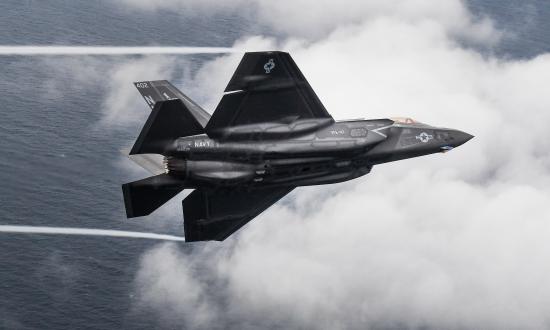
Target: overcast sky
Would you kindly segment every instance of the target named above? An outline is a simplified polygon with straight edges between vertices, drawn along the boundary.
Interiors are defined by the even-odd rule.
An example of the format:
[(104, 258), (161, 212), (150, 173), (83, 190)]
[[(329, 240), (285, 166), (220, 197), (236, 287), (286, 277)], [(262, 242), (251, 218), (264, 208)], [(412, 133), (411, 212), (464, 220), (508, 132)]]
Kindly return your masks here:
[[(369, 176), (338, 185), (299, 188), (223, 243), (198, 243), (191, 249), (175, 244), (160, 244), (143, 256), (134, 286), (139, 299), (135, 307), (156, 310), (161, 324), (179, 324), (184, 328), (224, 328), (228, 325), (241, 329), (262, 327), (350, 329), (381, 328), (546, 328), (550, 326), (550, 153), (550, 92), (550, 55), (545, 54), (523, 61), (486, 55), (509, 31), (498, 30), (490, 20), (471, 13), (459, 0), (354, 0), (340, 1), (284, 0), (276, 1), (238, 0), (222, 4), (210, 1), (148, 0), (124, 0), (131, 10), (150, 11), (179, 10), (204, 15), (249, 15), (265, 27), (266, 35), (244, 35), (233, 46), (242, 50), (288, 50), (330, 113), (337, 119), (408, 116), (432, 125), (455, 128), (476, 135), (473, 140), (447, 154), (439, 154), (375, 167)], [(144, 121), (147, 114), (133, 111), (140, 100), (130, 82), (144, 78), (165, 79), (190, 71), (187, 62), (177, 57), (155, 56), (121, 61), (114, 66), (109, 78), (111, 92), (104, 101), (105, 123), (129, 124)], [(214, 109), (242, 54), (221, 55), (203, 64), (195, 74), (187, 74), (182, 90), (200, 101), (208, 110)], [(83, 83), (101, 80), (92, 70), (99, 60), (77, 59), (87, 63), (70, 73), (72, 80)], [(181, 218), (180, 199), (163, 210)], [(71, 68), (76, 63), (63, 60)]]

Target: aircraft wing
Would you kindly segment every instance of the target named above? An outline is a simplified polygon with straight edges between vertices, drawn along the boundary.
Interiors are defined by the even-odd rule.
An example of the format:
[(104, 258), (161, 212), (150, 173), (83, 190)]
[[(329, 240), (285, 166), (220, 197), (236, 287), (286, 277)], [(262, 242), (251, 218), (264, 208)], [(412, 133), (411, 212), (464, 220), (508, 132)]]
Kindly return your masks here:
[(203, 109), (169, 82), (165, 80), (159, 80), (157, 81), (149, 81), (135, 82), (134, 84), (151, 109), (153, 109), (155, 104), (160, 101), (164, 101), (176, 99), (180, 99), (201, 125), (204, 128), (209, 120), (211, 115)]
[(250, 52), (245, 54), (238, 67), (225, 90), (225, 94), (221, 100), (205, 129), (208, 135), (212, 137), (220, 136), (224, 128), (242, 125), (270, 122), (290, 122), (296, 119), (325, 118), (332, 118), (319, 99), (289, 54), (284, 52)]
[(287, 194), (295, 188), (289, 187), (278, 188), (262, 189), (251, 191), (239, 191), (232, 189), (222, 189), (214, 191), (210, 191), (198, 189), (192, 192), (183, 202), (184, 223), (185, 237), (186, 242), (216, 240), (221, 241), (228, 237)]

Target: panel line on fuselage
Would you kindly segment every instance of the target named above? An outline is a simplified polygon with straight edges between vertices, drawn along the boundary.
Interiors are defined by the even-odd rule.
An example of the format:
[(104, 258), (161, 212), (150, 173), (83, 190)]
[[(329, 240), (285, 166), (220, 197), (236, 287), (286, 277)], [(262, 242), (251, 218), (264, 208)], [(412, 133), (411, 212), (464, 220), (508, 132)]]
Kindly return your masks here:
[(371, 131), (380, 135), (384, 137), (385, 138), (387, 138), (387, 135), (380, 132), (378, 131), (390, 128), (394, 126), (393, 124), (391, 125), (390, 125), (379, 128), (372, 130)]

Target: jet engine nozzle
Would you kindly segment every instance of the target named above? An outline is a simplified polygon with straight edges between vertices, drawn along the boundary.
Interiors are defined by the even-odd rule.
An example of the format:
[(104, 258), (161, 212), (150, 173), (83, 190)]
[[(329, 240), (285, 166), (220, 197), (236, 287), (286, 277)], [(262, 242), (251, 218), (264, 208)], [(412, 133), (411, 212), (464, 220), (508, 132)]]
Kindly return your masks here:
[(181, 178), (182, 178), (186, 177), (187, 169), (187, 160), (173, 157), (164, 157), (164, 161), (163, 162), (166, 173), (177, 176)]

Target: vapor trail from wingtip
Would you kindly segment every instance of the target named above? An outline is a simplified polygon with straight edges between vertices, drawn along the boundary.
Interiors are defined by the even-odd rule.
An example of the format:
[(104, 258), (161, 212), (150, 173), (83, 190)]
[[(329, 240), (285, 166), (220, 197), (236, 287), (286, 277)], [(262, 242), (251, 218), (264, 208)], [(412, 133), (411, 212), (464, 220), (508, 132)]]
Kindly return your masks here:
[(24, 46), (0, 45), (0, 56), (21, 56), (66, 55), (70, 56), (87, 55), (108, 55), (112, 56), (123, 55), (173, 55), (196, 54), (212, 54), (235, 53), (240, 51), (238, 49), (227, 47), (180, 47), (158, 46), (148, 47), (136, 46), (126, 47), (104, 46), (42, 46), (38, 45), (34, 46)]
[(8, 225), (0, 225), (0, 232), (8, 233), (31, 234), (42, 234), (65, 235), (103, 236), (112, 237), (138, 238), (145, 239), (176, 241), (185, 241), (184, 237), (160, 234), (140, 232), (113, 230), (98, 229), (80, 228), (60, 227), (27, 226)]

